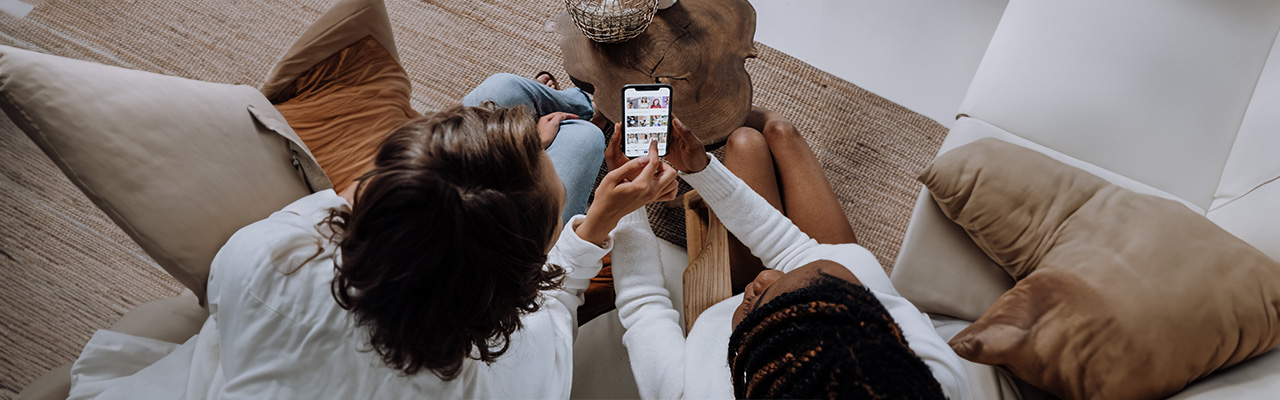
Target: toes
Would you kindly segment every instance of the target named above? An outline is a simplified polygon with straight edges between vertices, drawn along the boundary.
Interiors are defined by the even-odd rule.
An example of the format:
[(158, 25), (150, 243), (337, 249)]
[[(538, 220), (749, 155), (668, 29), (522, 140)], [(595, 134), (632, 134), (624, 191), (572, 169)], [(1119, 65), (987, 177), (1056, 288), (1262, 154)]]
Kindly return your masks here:
[(539, 82), (548, 87), (554, 89), (559, 89), (555, 77), (549, 72), (545, 71), (541, 71), (536, 75), (534, 79)]

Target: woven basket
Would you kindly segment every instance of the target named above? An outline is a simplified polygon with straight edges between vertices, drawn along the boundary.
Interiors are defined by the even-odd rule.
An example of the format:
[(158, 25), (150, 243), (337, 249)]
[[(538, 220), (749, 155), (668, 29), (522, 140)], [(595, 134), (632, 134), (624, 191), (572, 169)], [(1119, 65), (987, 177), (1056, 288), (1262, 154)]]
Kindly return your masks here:
[(597, 42), (614, 43), (626, 41), (643, 33), (651, 22), (656, 11), (658, 0), (565, 0), (567, 11), (581, 31), (589, 38)]

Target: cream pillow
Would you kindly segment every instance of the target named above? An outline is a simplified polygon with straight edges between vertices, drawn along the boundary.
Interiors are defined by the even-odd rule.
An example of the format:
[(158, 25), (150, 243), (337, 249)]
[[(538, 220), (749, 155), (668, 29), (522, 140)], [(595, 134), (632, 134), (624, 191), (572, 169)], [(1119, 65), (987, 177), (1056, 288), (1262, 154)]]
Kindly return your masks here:
[(975, 243), (1019, 282), (1001, 297), (974, 323), (949, 342), (959, 356), (978, 363), (1004, 366), (1020, 378), (1065, 399), (1102, 398), (1129, 399), (1162, 398), (1176, 393), (1192, 381), (1273, 349), (1280, 341), (1280, 264), (1180, 203), (1123, 189), (1095, 176), (1028, 149), (994, 139), (983, 139), (942, 154), (920, 177), (946, 215), (966, 230)]
[(44, 151), (83, 192), (177, 280), (192, 290), (203, 303), (210, 262), (228, 237), (243, 226), (263, 218), (313, 191), (329, 188), (328, 180), (276, 110), (260, 92), (250, 87), (196, 81), (53, 56), (0, 45), (0, 107)]

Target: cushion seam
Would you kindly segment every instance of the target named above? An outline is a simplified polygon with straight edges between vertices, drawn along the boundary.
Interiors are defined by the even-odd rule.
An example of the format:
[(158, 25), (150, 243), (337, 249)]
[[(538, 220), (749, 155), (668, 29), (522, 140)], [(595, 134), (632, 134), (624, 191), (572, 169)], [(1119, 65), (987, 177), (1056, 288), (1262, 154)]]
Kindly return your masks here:
[(1229, 200), (1217, 206), (1213, 204), (1222, 188), (1222, 182), (1225, 175), (1226, 166), (1231, 160), (1240, 136), (1240, 129), (1243, 124), (1245, 117), (1248, 116), (1249, 106), (1253, 101), (1258, 89), (1258, 83), (1261, 79), (1263, 72), (1266, 68), (1276, 41), (1280, 36), (1279, 31), (1272, 41), (1272, 45), (1268, 48), (1268, 52), (1260, 69), (1257, 74), (1254, 85), (1249, 95), (1249, 101), (1242, 112), (1237, 124), (1237, 129), (1233, 137), (1232, 143), (1223, 167), (1214, 186), (1215, 190), (1213, 196), (1210, 201), (1209, 207), (1206, 207), (1206, 213), (1216, 210), (1247, 195), (1257, 189), (1280, 178), (1280, 176), (1274, 177), (1267, 181), (1252, 188), (1244, 193)]
[(1234, 202), (1247, 196), (1257, 190), (1263, 187), (1280, 180), (1280, 174), (1267, 180), (1259, 184), (1240, 195), (1234, 197), (1210, 209), (1206, 210), (1206, 214), (1220, 209)]

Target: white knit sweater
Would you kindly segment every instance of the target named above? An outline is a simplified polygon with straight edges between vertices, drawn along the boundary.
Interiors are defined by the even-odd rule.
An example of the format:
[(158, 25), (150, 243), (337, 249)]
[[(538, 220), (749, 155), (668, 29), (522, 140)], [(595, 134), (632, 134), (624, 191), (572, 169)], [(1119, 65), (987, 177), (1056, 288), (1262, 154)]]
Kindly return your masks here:
[[(679, 323), (679, 314), (674, 308), (664, 285), (660, 262), (656, 256), (658, 245), (642, 208), (624, 218), (614, 232), (613, 261), (617, 308), (625, 331), (623, 338), (641, 397), (645, 399), (698, 398), (733, 398), (727, 356), (732, 314), (742, 298), (741, 294), (716, 304), (702, 313), (686, 339)], [(855, 244), (823, 245), (808, 236), (712, 157), (709, 165), (701, 172), (681, 175), (714, 210), (726, 228), (737, 236), (767, 267), (787, 272), (816, 260), (831, 260), (848, 268), (883, 304), (902, 331), (911, 348), (928, 366), (949, 399), (970, 399), (968, 381), (959, 358), (935, 332), (928, 317), (898, 293), (874, 256), (864, 248)]]

